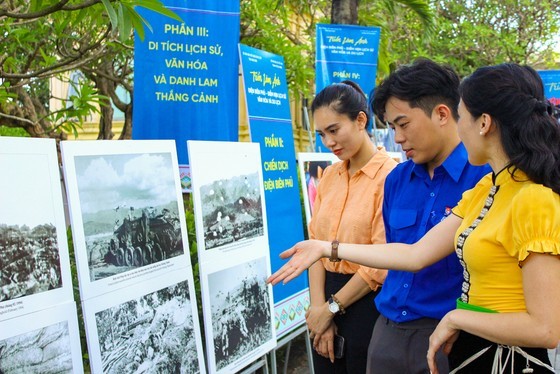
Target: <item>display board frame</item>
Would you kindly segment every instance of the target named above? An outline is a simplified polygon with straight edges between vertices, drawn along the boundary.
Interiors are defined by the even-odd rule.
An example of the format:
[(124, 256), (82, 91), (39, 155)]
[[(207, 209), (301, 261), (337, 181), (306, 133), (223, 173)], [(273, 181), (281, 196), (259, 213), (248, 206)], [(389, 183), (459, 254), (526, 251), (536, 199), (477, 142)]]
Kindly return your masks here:
[(133, 286), (139, 282), (170, 271), (191, 266), (186, 224), (175, 144), (174, 140), (154, 140), (98, 141), (73, 142), (63, 141), (61, 145), (66, 187), (82, 301), (122, 288)]
[(191, 164), (193, 198), (205, 333), (207, 352), (208, 371), (214, 373), (236, 372), (266, 354), (276, 346), (276, 333), (273, 322), (274, 308), (272, 288), (266, 281), (271, 272), (264, 193), (259, 145), (255, 143), (188, 141), (188, 151)]
[(306, 219), (308, 225), (312, 216), (312, 206), (309, 194), (309, 184), (308, 177), (310, 172), (309, 167), (316, 166), (323, 167), (323, 165), (328, 166), (340, 161), (333, 153), (309, 152), (301, 152), (297, 154), (298, 169), (300, 177), (302, 193), (303, 194)]
[[(142, 369), (149, 371), (167, 371), (168, 367), (162, 368), (157, 366), (162, 359), (173, 361), (174, 368), (178, 368), (183, 373), (206, 373), (194, 283), (191, 269), (179, 269), (139, 283), (134, 287), (119, 290), (85, 301), (83, 305), (90, 364), (93, 372), (116, 372)], [(114, 366), (114, 370), (107, 368), (108, 364)], [(126, 354), (125, 348), (132, 350)], [(123, 342), (125, 334), (128, 341)], [(182, 346), (180, 350), (176, 349), (178, 345)], [(112, 339), (115, 334), (120, 337)]]
[(0, 321), (38, 311), (73, 299), (73, 291), (60, 176), (55, 139), (0, 137), (0, 186), (0, 226), (4, 225), (0, 233), (0, 259), (2, 276), (0, 280)]
[[(53, 364), (54, 360), (59, 365), (56, 372), (64, 372), (83, 373), (83, 368), (81, 347), (76, 305), (74, 301), (70, 301), (52, 307), (4, 321), (0, 322), (0, 344), (2, 356), (0, 363), (0, 371), (5, 373), (14, 372), (46, 372), (42, 370), (38, 358), (47, 359), (50, 372), (54, 372)], [(17, 368), (9, 367), (10, 362), (14, 365), (22, 365)], [(11, 351), (10, 346), (20, 345)], [(12, 352), (13, 360), (9, 359)]]

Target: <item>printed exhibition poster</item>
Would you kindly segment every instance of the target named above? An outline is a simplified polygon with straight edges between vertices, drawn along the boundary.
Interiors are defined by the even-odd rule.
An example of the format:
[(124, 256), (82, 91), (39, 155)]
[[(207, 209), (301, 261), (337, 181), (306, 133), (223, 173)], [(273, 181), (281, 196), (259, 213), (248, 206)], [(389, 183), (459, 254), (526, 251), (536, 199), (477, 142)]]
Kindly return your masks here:
[(560, 107), (560, 70), (543, 70), (538, 72), (541, 77), (543, 81), (544, 91), (545, 97), (553, 104)]
[[(132, 139), (176, 139), (178, 157), (180, 164), (189, 164), (185, 140), (207, 140), (238, 141), (238, 62), (237, 45), (240, 33), (240, 1), (204, 0), (162, 0), (163, 4), (181, 18), (182, 22), (161, 14), (140, 8), (139, 12), (152, 28), (146, 31), (143, 40), (136, 32), (134, 55), (134, 87), (143, 94), (134, 95)], [(214, 119), (209, 125), (209, 119)]]
[[(304, 227), (301, 209), (296, 159), (285, 65), (283, 57), (241, 44), (239, 47), (247, 112), (251, 141), (260, 145), (268, 227), (268, 235), (273, 273), (285, 263), (278, 255), (304, 238)], [(278, 284), (273, 287), (275, 308), (275, 326), (278, 338), (286, 335), (305, 322), (305, 312), (309, 306), (309, 298), (307, 276), (297, 278), (285, 285)]]
[(72, 284), (59, 167), (55, 139), (0, 137), (0, 225), (0, 321), (37, 311), (64, 302), (73, 301)]
[(55, 306), (8, 320), (0, 322), (0, 373), (83, 373), (82, 355), (77, 316), (76, 304), (73, 300)]
[[(360, 85), (369, 102), (375, 86), (377, 71), (379, 47), (381, 29), (378, 27), (350, 25), (316, 24), (316, 46), (315, 67), (316, 77), (315, 81), (316, 93), (320, 92), (326, 86), (346, 80), (350, 80)], [(316, 151), (326, 153), (330, 151), (322, 143), (320, 137), (316, 135)]]
[(192, 271), (183, 269), (170, 272), (138, 283), (138, 287), (122, 289), (87, 300), (83, 304), (90, 363), (93, 372), (114, 373), (205, 373), (204, 357)]
[(65, 179), (82, 301), (119, 288), (134, 286), (140, 281), (172, 270), (191, 266), (180, 180), (174, 140), (120, 141), (97, 141), (61, 142)]
[(209, 372), (226, 373), (238, 371), (264, 355), (276, 346), (276, 333), (273, 323), (273, 313), (274, 309), (272, 287), (265, 282), (271, 271), (266, 210), (259, 145), (253, 143), (187, 141), (191, 165), (193, 196), (205, 332)]

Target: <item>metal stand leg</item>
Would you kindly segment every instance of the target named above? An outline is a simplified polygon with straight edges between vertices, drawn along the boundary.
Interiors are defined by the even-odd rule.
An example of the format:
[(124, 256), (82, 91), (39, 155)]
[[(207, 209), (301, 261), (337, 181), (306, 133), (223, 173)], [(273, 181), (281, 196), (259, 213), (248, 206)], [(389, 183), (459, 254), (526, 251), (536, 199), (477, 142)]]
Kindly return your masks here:
[(289, 334), (279, 340), (275, 349), (270, 352), (271, 358), (271, 368), (272, 374), (277, 374), (277, 368), (276, 351), (283, 346), (287, 345), (284, 365), (282, 373), (285, 374), (287, 373), (289, 358), (291, 347), (292, 340), (296, 337), (303, 333), (305, 333), (306, 348), (308, 360), (309, 368), (309, 372), (312, 374), (314, 373), (312, 359), (312, 347), (309, 338), (309, 333), (305, 324), (298, 328)]
[(311, 374), (314, 374), (313, 358), (312, 353), (312, 347), (309, 334), (309, 332), (306, 328), (306, 336), (305, 340), (306, 344), (306, 349), (308, 357), (308, 362), (309, 370)]
[(276, 369), (277, 365), (276, 354), (276, 349), (275, 349), (270, 352), (271, 360), (271, 368), (272, 374), (276, 374), (277, 373)]
[(287, 372), (289, 361), (290, 352), (292, 341), (291, 341), (289, 342), (288, 343), (286, 349), (284, 366), (283, 370), (283, 374), (287, 374)]

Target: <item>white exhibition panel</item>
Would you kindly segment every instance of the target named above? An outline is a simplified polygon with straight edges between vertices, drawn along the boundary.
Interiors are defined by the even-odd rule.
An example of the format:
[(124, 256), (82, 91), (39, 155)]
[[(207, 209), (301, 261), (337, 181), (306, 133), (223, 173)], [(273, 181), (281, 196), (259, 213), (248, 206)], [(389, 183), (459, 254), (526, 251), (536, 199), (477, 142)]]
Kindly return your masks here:
[(58, 160), (55, 139), (0, 137), (0, 225), (0, 321), (16, 317), (50, 307), (64, 302), (73, 301), (72, 284)]
[(274, 311), (272, 287), (264, 282), (271, 272), (260, 150), (258, 143), (248, 143), (188, 141), (189, 159), (191, 163), (192, 185), (205, 332), (209, 373), (228, 373), (238, 371), (276, 347), (276, 335), (273, 321)]
[(137, 372), (155, 372), (206, 373), (192, 269), (179, 269), (138, 283), (136, 287), (119, 290), (85, 301), (83, 305), (88, 344), (90, 364), (93, 372), (104, 373)]
[(63, 141), (61, 145), (66, 187), (82, 301), (125, 287), (133, 287), (143, 280), (178, 269), (191, 267), (186, 226), (175, 144), (173, 140), (96, 141), (77, 142)]
[(0, 322), (0, 344), (1, 349), (0, 372), (5, 373), (83, 373), (83, 368), (76, 305), (73, 300), (47, 309), (17, 317), (7, 321)]

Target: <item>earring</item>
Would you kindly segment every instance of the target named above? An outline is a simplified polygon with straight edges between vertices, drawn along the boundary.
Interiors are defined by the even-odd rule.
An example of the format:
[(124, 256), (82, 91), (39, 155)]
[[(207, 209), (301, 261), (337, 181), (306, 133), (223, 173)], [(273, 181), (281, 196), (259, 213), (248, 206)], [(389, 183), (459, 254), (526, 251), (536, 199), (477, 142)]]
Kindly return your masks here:
[(481, 130), (479, 133), (480, 135), (484, 135), (484, 134)]

